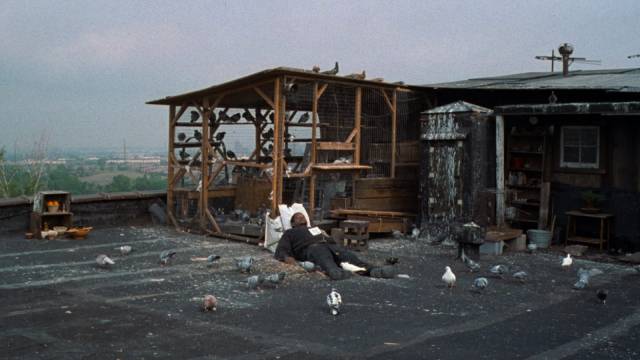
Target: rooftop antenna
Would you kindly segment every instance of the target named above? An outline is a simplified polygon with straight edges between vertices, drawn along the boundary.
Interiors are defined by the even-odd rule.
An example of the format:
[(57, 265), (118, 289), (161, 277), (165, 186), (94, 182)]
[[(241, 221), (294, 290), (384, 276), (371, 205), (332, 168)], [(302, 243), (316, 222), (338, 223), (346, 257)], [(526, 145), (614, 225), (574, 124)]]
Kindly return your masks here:
[(636, 54), (634, 55), (630, 55), (626, 58), (630, 59), (635, 58), (640, 58), (640, 54)]
[(602, 64), (600, 60), (588, 60), (583, 57), (571, 57), (572, 52), (573, 54), (574, 49), (572, 45), (568, 43), (564, 43), (559, 46), (558, 50), (561, 56), (555, 56), (555, 52), (552, 50), (552, 56), (536, 56), (535, 59), (542, 60), (551, 61), (551, 72), (554, 72), (554, 61), (562, 61), (563, 67), (563, 76), (567, 76), (569, 71), (569, 66), (574, 62), (593, 65), (598, 65)]

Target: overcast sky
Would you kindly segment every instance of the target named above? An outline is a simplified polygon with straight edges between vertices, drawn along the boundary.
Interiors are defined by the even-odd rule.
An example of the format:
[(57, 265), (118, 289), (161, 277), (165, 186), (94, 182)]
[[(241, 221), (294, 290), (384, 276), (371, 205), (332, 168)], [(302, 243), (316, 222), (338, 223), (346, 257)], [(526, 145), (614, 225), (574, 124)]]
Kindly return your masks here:
[[(640, 67), (640, 59), (628, 60), (627, 55), (640, 53), (640, 1), (515, 1), (387, 1), (53, 1), (4, 1), (0, 9), (0, 146), (13, 147), (15, 139), (27, 147), (35, 134), (46, 133), (50, 139), (50, 147), (120, 147), (124, 138), (130, 146), (162, 147), (167, 143), (167, 107), (144, 105), (146, 101), (208, 86), (268, 68), (283, 66), (310, 68), (316, 64), (328, 69), (338, 60), (343, 74), (365, 69), (369, 77), (383, 77), (390, 81), (402, 80), (411, 84), (422, 84), (528, 71), (548, 71), (550, 63), (534, 60), (534, 55), (547, 55), (562, 42), (573, 43), (576, 55), (603, 61), (601, 68)], [(572, 69), (599, 68), (575, 64)]]

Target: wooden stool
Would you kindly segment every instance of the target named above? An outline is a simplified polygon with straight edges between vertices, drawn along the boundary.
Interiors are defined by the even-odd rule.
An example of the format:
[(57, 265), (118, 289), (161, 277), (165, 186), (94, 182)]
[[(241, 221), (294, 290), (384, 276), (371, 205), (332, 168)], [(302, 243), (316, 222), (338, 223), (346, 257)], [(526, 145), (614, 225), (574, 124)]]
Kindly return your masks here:
[(359, 220), (345, 220), (341, 222), (340, 226), (343, 231), (343, 242), (345, 247), (351, 248), (355, 250), (360, 250), (368, 247), (369, 231), (368, 232), (369, 225), (369, 221)]

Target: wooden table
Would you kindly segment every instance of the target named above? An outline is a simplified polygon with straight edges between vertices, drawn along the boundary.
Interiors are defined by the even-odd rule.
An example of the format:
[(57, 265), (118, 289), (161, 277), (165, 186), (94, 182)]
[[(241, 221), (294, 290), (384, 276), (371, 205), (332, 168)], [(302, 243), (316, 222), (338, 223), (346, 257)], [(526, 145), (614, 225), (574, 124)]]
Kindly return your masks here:
[[(565, 245), (569, 242), (574, 242), (599, 245), (601, 251), (605, 241), (608, 249), (610, 245), (611, 229), (611, 223), (614, 217), (612, 214), (604, 213), (599, 213), (593, 214), (581, 212), (582, 211), (573, 210), (565, 213), (567, 216), (567, 229)], [(576, 218), (594, 219), (599, 221), (599, 238), (588, 237), (576, 235)], [(606, 228), (606, 239), (605, 236), (605, 226)]]

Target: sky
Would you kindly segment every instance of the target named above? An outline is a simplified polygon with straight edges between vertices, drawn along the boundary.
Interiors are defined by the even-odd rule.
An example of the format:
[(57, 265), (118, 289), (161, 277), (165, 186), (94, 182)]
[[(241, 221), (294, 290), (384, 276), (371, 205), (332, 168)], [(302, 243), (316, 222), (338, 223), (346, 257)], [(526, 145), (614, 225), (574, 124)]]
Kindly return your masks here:
[(366, 70), (368, 77), (383, 77), (389, 81), (401, 80), (411, 84), (424, 84), (530, 71), (549, 71), (550, 63), (533, 59), (537, 55), (548, 55), (564, 41), (575, 46), (574, 55), (603, 61), (600, 67), (574, 64), (571, 69), (640, 67), (640, 58), (627, 59), (628, 55), (640, 53), (640, 0), (601, 1), (520, 1), (516, 0), (418, 1), (279, 1), (119, 1), (54, 1), (4, 0), (0, 11), (0, 147), (26, 149), (42, 134), (49, 139), (50, 149), (89, 148), (99, 149), (121, 147), (124, 141), (131, 147), (165, 148), (168, 131), (168, 107), (145, 105), (147, 101), (206, 87), (268, 68), (283, 66), (311, 69), (315, 64), (327, 69), (339, 60), (342, 75)]

